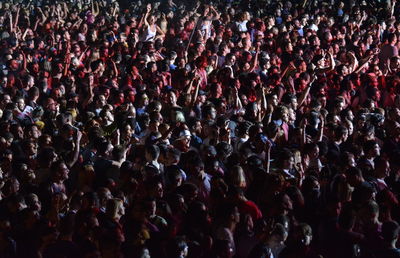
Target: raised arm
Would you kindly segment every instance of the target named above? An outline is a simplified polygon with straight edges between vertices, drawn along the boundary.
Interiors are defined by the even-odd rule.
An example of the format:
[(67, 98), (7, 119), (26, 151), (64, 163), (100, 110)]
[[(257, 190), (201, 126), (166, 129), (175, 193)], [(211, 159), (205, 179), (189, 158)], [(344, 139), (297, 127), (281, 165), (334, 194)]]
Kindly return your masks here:
[(215, 6), (210, 5), (210, 9), (209, 9), (213, 15), (212, 19), (214, 20), (218, 20), (220, 17), (220, 13), (213, 7)]
[(149, 25), (147, 20), (152, 8), (151, 9), (151, 4), (148, 4), (146, 7), (146, 11), (144, 17), (143, 15), (139, 23), (138, 28), (141, 29), (143, 25), (147, 27), (149, 26)]
[(351, 50), (349, 53), (348, 51), (348, 55), (349, 55), (351, 60), (351, 64), (349, 66), (350, 73), (354, 72), (355, 71), (357, 66), (358, 66), (358, 61), (355, 55)]
[(251, 64), (249, 72), (253, 72), (258, 65), (258, 58), (260, 46), (261, 45), (257, 45), (256, 50), (256, 52)]
[(307, 87), (302, 93), (298, 100), (298, 107), (301, 107), (304, 103), (307, 97), (308, 96), (313, 83), (315, 81), (316, 77), (314, 76), (312, 80), (308, 85)]
[(318, 134), (315, 140), (315, 142), (319, 142), (322, 141), (323, 135), (324, 130), (325, 120), (322, 114), (320, 114), (319, 119), (320, 117), (320, 122), (319, 127)]
[(194, 105), (198, 96), (198, 94), (201, 82), (201, 78), (199, 78), (196, 83), (195, 93), (194, 94), (191, 101), (190, 106), (190, 110)]
[(73, 167), (78, 160), (80, 152), (80, 142), (82, 137), (82, 133), (76, 128), (76, 134), (75, 145), (72, 159), (69, 161), (67, 161), (67, 165), (69, 168)]
[(18, 26), (19, 17), (20, 11), (20, 6), (18, 6), (17, 9), (17, 11), (14, 23), (13, 30), (14, 28), (15, 32)]
[(333, 53), (328, 52), (327, 54), (329, 58), (330, 62), (330, 65), (328, 67), (324, 68), (317, 68), (315, 71), (315, 73), (323, 73), (328, 72), (334, 70), (335, 66), (336, 66), (334, 58), (332, 54)]
[(270, 167), (271, 151), (272, 144), (268, 139), (267, 142), (265, 144), (265, 170), (267, 174), (270, 172)]

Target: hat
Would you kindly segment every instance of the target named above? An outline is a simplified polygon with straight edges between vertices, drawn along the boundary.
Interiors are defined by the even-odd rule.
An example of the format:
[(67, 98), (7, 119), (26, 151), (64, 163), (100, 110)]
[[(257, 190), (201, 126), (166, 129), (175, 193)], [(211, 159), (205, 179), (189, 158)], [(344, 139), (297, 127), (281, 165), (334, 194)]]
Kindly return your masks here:
[(208, 94), (204, 91), (203, 90), (199, 90), (198, 93), (199, 96), (203, 96)]
[(2, 39), (7, 39), (11, 36), (10, 35), (7, 31), (3, 31), (0, 37)]
[(191, 137), (191, 134), (189, 130), (184, 130), (179, 133), (179, 138), (178, 136), (177, 140), (181, 140), (188, 137)]
[(70, 92), (68, 95), (68, 99), (70, 99), (74, 98), (78, 96), (78, 94), (74, 92)]

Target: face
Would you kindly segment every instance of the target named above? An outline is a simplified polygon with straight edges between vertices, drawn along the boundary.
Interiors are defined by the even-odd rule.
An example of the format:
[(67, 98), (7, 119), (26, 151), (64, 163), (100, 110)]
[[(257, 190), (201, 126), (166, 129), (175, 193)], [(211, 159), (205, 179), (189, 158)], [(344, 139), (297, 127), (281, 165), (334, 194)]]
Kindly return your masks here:
[(33, 155), (37, 154), (37, 145), (34, 143), (30, 143), (28, 146), (28, 150), (27, 150), (29, 155)]
[(155, 23), (156, 19), (153, 15), (149, 17), (148, 21), (150, 25), (153, 25)]
[(287, 112), (283, 112), (282, 115), (282, 121), (286, 123), (289, 122), (289, 113)]
[(102, 107), (106, 105), (107, 104), (106, 99), (104, 95), (100, 95), (99, 97), (99, 101), (98, 102), (100, 107)]
[(20, 111), (23, 111), (25, 108), (25, 103), (24, 99), (21, 98), (17, 100), (17, 106)]
[(122, 217), (125, 213), (125, 208), (122, 201), (120, 203), (119, 201), (118, 211), (117, 213), (119, 217)]
[(176, 96), (174, 92), (170, 92), (168, 95), (169, 99), (169, 102), (173, 105), (175, 105), (177, 100)]
[(348, 134), (351, 135), (353, 134), (354, 130), (354, 128), (353, 123), (349, 122), (347, 127), (348, 131)]
[(373, 154), (376, 156), (380, 156), (380, 150), (381, 150), (379, 145), (377, 144), (376, 143), (373, 149)]
[(58, 172), (61, 179), (64, 180), (68, 179), (69, 170), (67, 166), (65, 165), (67, 164), (62, 163), (59, 168)]
[(146, 106), (149, 104), (149, 99), (147, 95), (145, 93), (142, 97), (142, 103), (145, 107)]
[(47, 104), (47, 108), (52, 111), (57, 111), (57, 103), (52, 99), (50, 99)]
[(156, 196), (154, 197), (158, 198), (162, 198), (163, 196), (163, 187), (161, 183), (158, 183), (155, 190), (156, 192), (155, 191)]
[(16, 134), (18, 138), (23, 139), (24, 137), (24, 132), (21, 126), (18, 126), (15, 130), (15, 134)]
[(383, 162), (376, 168), (378, 176), (377, 174), (377, 176), (381, 178), (384, 178), (389, 176), (390, 174), (390, 165), (388, 161), (385, 161)]
[(3, 101), (3, 105), (8, 105), (6, 104), (11, 103), (11, 97), (10, 96), (6, 94), (7, 95), (4, 95), (3, 99), (2, 103)]
[(236, 61), (236, 57), (235, 56), (231, 56), (227, 61), (228, 61), (230, 65), (234, 65)]
[(277, 95), (273, 95), (271, 98), (271, 102), (273, 103), (271, 103), (274, 107), (278, 106), (278, 99)]
[(248, 104), (248, 100), (246, 95), (241, 95), (241, 98), (240, 96), (242, 104), (245, 106)]

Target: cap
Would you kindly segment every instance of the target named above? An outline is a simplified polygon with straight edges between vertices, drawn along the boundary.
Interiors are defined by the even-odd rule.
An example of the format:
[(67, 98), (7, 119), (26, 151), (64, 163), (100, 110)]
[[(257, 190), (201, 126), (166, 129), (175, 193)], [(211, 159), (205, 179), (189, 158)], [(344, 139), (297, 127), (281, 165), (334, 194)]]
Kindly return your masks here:
[(188, 137), (191, 137), (191, 135), (190, 131), (186, 130), (184, 130), (180, 132), (179, 135), (178, 139), (176, 140), (180, 140)]
[(68, 99), (70, 99), (74, 98), (78, 96), (79, 95), (74, 92), (70, 92), (68, 95)]

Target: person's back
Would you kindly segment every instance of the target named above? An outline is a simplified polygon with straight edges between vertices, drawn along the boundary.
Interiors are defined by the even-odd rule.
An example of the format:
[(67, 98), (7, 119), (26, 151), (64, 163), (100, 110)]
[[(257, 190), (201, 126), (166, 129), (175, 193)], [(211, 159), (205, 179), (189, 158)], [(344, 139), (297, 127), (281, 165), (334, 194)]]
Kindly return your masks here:
[(388, 43), (382, 46), (381, 51), (379, 55), (381, 69), (386, 63), (386, 61), (395, 56), (398, 56), (398, 49), (395, 45), (397, 42), (397, 37), (394, 33), (390, 33), (388, 36)]

